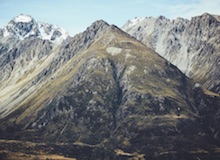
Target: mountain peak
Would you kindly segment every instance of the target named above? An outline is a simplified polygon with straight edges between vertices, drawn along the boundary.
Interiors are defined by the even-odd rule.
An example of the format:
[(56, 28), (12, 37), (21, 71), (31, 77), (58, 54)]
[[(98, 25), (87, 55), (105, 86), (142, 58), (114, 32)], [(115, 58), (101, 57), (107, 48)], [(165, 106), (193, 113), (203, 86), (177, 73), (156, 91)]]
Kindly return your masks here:
[(201, 15), (203, 16), (212, 16), (212, 15), (206, 12)]
[(101, 26), (105, 25), (109, 26), (109, 24), (105, 21), (101, 19), (96, 21), (92, 24), (102, 25)]
[(164, 16), (161, 15), (156, 18), (161, 20), (168, 19)]
[(21, 40), (22, 40), (28, 37), (32, 36), (43, 39), (44, 40), (48, 40), (54, 43), (59, 44), (61, 43), (69, 36), (67, 32), (61, 28), (60, 27), (45, 23), (42, 23), (35, 21), (33, 17), (29, 15), (24, 14), (20, 14), (11, 20), (6, 27), (4, 27), (2, 35), (5, 37), (11, 36), (17, 39), (17, 38)]
[(17, 22), (28, 23), (34, 20), (33, 19), (30, 15), (29, 15), (21, 14), (14, 18), (14, 21)]
[(95, 29), (104, 28), (109, 26), (109, 24), (103, 20), (98, 20), (94, 22), (93, 22), (90, 27), (87, 28), (89, 29)]
[(203, 19), (216, 19), (215, 16), (209, 13), (205, 12), (206, 13), (201, 14), (203, 15), (192, 17), (192, 20), (196, 20), (194, 19), (199, 20), (202, 18)]
[(109, 24), (103, 20), (98, 20), (94, 22), (85, 30), (83, 34), (88, 38), (88, 37), (93, 38), (91, 37), (95, 38), (93, 37), (100, 34), (99, 33), (103, 31), (104, 30), (109, 27)]

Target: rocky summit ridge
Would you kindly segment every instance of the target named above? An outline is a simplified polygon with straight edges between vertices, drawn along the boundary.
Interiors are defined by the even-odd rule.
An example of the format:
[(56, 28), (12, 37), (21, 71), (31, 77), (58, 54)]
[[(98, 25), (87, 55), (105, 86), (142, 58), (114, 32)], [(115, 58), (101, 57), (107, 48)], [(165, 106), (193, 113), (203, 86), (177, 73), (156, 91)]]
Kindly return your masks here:
[[(55, 155), (60, 157), (56, 159), (67, 157), (77, 159), (143, 159), (162, 160), (167, 159), (174, 160), (185, 159), (189, 160), (198, 159), (219, 159), (219, 132), (220, 96), (208, 90), (185, 75), (174, 65), (162, 57), (152, 49), (148, 47), (116, 26), (110, 25), (102, 20), (95, 22), (83, 32), (67, 39), (58, 45), (54, 45), (50, 40), (46, 40), (33, 36), (12, 43), (5, 39), (1, 40), (0, 59), (0, 72), (2, 76), (0, 80), (0, 159), (9, 159), (13, 157), (34, 157), (39, 159), (43, 154), (49, 157)], [(21, 21), (30, 22), (28, 18)]]
[(180, 70), (188, 76), (192, 78), (197, 82), (209, 89), (217, 93), (220, 93), (219, 83), (219, 79), (220, 75), (218, 71), (219, 66), (220, 54), (220, 47), (219, 43), (220, 31), (220, 21), (218, 15), (213, 15), (206, 13), (202, 14), (204, 15), (194, 17), (190, 20), (179, 18), (172, 20), (166, 18), (162, 16), (155, 18), (151, 17), (141, 18), (137, 18), (129, 20), (122, 28), (122, 29), (136, 38), (142, 42), (146, 45), (154, 50), (173, 64), (177, 66)]

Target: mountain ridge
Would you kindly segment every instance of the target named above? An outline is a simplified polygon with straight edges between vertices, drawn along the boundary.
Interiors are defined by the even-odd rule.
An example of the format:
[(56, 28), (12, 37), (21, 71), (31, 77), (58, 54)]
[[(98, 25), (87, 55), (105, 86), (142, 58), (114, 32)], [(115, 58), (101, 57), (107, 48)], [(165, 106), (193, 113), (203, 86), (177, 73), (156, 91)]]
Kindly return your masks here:
[(183, 72), (188, 76), (192, 78), (197, 82), (204, 86), (208, 89), (213, 91), (219, 94), (219, 83), (218, 62), (220, 50), (218, 43), (220, 27), (220, 22), (217, 15), (213, 15), (206, 13), (202, 14), (204, 15), (192, 17), (191, 20), (181, 18), (178, 18), (174, 20), (170, 20), (165, 18), (138, 18), (129, 21), (121, 28), (142, 42), (149, 47), (156, 51), (162, 56), (175, 65)]
[(120, 29), (116, 26), (108, 24), (101, 19), (90, 25), (85, 31), (67, 39), (59, 45), (55, 46), (48, 40), (43, 40), (33, 36), (18, 42), (13, 45), (8, 42), (1, 46), (0, 59), (0, 73), (5, 76), (0, 81), (0, 139), (0, 150), (10, 151), (5, 154), (0, 151), (0, 156), (7, 158), (7, 154), (21, 152), (27, 155), (53, 153), (72, 158), (81, 159), (151, 159), (159, 160), (168, 159), (174, 160), (181, 159), (191, 160), (198, 158), (207, 160), (211, 157), (219, 159), (219, 136), (220, 128), (218, 124), (220, 109), (220, 96), (208, 91), (185, 75), (177, 68), (153, 50)]

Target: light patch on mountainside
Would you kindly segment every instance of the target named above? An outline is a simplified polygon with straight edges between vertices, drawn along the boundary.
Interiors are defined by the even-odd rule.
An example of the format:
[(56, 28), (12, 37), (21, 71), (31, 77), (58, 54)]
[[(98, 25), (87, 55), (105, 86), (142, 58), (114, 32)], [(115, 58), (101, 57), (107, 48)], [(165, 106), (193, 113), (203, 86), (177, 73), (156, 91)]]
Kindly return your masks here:
[(125, 59), (127, 60), (131, 59), (135, 59), (137, 57), (128, 53), (125, 54)]
[(113, 56), (120, 54), (122, 52), (122, 48), (112, 47), (108, 47), (106, 50), (107, 52)]
[(138, 67), (134, 66), (129, 66), (129, 67), (126, 72), (126, 76), (128, 74), (129, 75)]

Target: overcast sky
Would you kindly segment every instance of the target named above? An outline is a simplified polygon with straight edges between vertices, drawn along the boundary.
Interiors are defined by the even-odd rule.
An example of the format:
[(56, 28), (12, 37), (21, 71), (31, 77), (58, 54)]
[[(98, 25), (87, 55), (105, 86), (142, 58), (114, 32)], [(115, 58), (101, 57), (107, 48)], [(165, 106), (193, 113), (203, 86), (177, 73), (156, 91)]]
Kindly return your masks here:
[(190, 19), (193, 15), (194, 16), (200, 15), (206, 12), (220, 15), (220, 0), (77, 0), (11, 0), (0, 0), (0, 25), (1, 27), (5, 25), (13, 18), (21, 13), (30, 15), (37, 21), (45, 22), (57, 25), (64, 28), (66, 30), (72, 35), (83, 31), (93, 22), (97, 20), (102, 19), (111, 24), (114, 24), (120, 27), (129, 19), (136, 17), (147, 17), (151, 16), (156, 17), (162, 15), (168, 18), (173, 19), (177, 17), (181, 17)]

